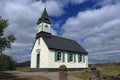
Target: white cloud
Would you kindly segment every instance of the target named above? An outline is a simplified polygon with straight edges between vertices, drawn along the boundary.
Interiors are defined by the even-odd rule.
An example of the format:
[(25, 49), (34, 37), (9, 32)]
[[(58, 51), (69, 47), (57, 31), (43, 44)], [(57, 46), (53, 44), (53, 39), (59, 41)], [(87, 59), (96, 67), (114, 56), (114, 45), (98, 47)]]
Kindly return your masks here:
[[(27, 53), (23, 51), (26, 49), (29, 49), (30, 50), (35, 39), (36, 33), (37, 32), (36, 29), (36, 25), (37, 27), (36, 23), (38, 19), (41, 15), (41, 13), (42, 13), (45, 6), (47, 7), (47, 10), (50, 16), (57, 16), (55, 17), (62, 15), (64, 12), (63, 7), (69, 3), (70, 2), (69, 0), (63, 1), (51, 0), (47, 0), (44, 2), (41, 0), (11, 0), (13, 1), (7, 0), (1, 0), (0, 3), (0, 16), (2, 16), (4, 18), (9, 20), (10, 25), (5, 30), (5, 34), (14, 34), (17, 39), (13, 45), (12, 44), (12, 49), (8, 49), (5, 51), (7, 55), (8, 54), (18, 54), (18, 55), (22, 53), (26, 54)], [(54, 34), (52, 35), (57, 35), (57, 33), (52, 27), (51, 32)]]
[(45, 0), (48, 1), (55, 1), (64, 6), (70, 3), (71, 4), (75, 5), (76, 4), (80, 4), (86, 1), (89, 1), (87, 0)]
[[(67, 37), (71, 39), (77, 40), (78, 41), (86, 48), (89, 53), (89, 55), (96, 53), (99, 53), (93, 56), (99, 58), (99, 55), (105, 58), (105, 56), (103, 55), (101, 55), (101, 51), (106, 51), (103, 53), (110, 51), (115, 51), (112, 54), (116, 53), (117, 49), (120, 53), (120, 42), (119, 44), (120, 36), (119, 32), (120, 30), (120, 14), (117, 13), (120, 13), (120, 3), (117, 3), (113, 5), (108, 5), (103, 7), (99, 9), (87, 10), (83, 12), (79, 12), (77, 16), (76, 17), (72, 17), (65, 21), (67, 22), (62, 26), (63, 33), (62, 37)], [(108, 58), (112, 58), (111, 56), (106, 57)], [(113, 58), (115, 59), (116, 59), (117, 56)], [(111, 54), (111, 52), (108, 53)], [(92, 58), (92, 56), (89, 57)], [(103, 58), (99, 59), (100, 60)]]
[(55, 31), (52, 27), (51, 30), (52, 35), (57, 35), (57, 31)]
[[(55, 1), (49, 1), (49, 0), (45, 2), (45, 3), (41, 1), (27, 0), (11, 0), (13, 1), (7, 0), (1, 0), (0, 3), (0, 16), (2, 16), (4, 18), (8, 19), (10, 24), (5, 30), (5, 34), (14, 34), (17, 39), (12, 45), (12, 49), (8, 49), (4, 52), (7, 54), (13, 55), (12, 56), (16, 54), (17, 55), (13, 57), (16, 57), (20, 55), (21, 57), (27, 54), (30, 55), (30, 53), (29, 52), (32, 46), (35, 39), (36, 33), (37, 32), (36, 27), (37, 26), (36, 23), (38, 19), (41, 15), (41, 13), (42, 13), (45, 6), (47, 7), (47, 10), (50, 16), (59, 16), (63, 14), (64, 12), (62, 8), (63, 6), (59, 3)], [(55, 35), (57, 35), (56, 30), (55, 32), (53, 28), (52, 31), (52, 33)], [(28, 53), (24, 51), (27, 50), (28, 50)], [(21, 55), (22, 54), (24, 55)]]
[(98, 3), (94, 6), (99, 6), (97, 5), (101, 6), (105, 6), (108, 5), (115, 4), (119, 2), (119, 0), (102, 0), (98, 1)]
[[(99, 9), (87, 10), (83, 12), (79, 12), (77, 16), (76, 17), (72, 17), (67, 20), (66, 21), (62, 28), (63, 35), (62, 36), (70, 38), (76, 40), (82, 44), (90, 53), (90, 55), (89, 53), (91, 59), (96, 59), (96, 54), (105, 53), (109, 54), (113, 54), (116, 50), (118, 54), (120, 49), (120, 42), (119, 44), (120, 38), (119, 32), (120, 30), (120, 14), (119, 8), (120, 10), (120, 5), (118, 2), (118, 0), (114, 0), (114, 2), (110, 2), (112, 1), (110, 0), (103, 0), (103, 3), (102, 1), (95, 5), (102, 5), (103, 7)], [(41, 0), (0, 0), (0, 16), (9, 20), (10, 25), (9, 26), (5, 31), (5, 34), (14, 34), (17, 38), (17, 39), (13, 45), (11, 50), (7, 49), (5, 52), (6, 54), (10, 54), (15, 57), (19, 60), (25, 56), (24, 60), (28, 60), (30, 58), (30, 54), (29, 53), (33, 43), (34, 42), (37, 30), (36, 29), (36, 23), (42, 12), (45, 6), (47, 7), (48, 14), (55, 17), (60, 16), (65, 13), (64, 8), (66, 6), (69, 4), (75, 5), (76, 4), (80, 4), (88, 0), (47, 0), (44, 2)], [(57, 29), (61, 28), (59, 24), (61, 24), (61, 22), (57, 22), (57, 23), (53, 25)], [(55, 35), (57, 35), (58, 32), (56, 31), (52, 28), (51, 32)], [(117, 56), (113, 55), (116, 59), (118, 55), (117, 53)], [(110, 57), (108, 56), (108, 58), (112, 58)], [(105, 56), (100, 55), (103, 57)], [(113, 3), (115, 4), (113, 5), (112, 3)], [(106, 58), (101, 58), (104, 59)]]

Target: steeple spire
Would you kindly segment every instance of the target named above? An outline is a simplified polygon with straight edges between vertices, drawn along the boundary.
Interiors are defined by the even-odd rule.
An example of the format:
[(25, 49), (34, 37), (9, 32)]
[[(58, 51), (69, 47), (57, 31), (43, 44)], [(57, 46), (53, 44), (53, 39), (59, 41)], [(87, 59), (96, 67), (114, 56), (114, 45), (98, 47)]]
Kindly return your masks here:
[(51, 24), (52, 23), (50, 19), (49, 18), (46, 8), (44, 8), (44, 10), (40, 18), (38, 19), (37, 24), (41, 24), (39, 23), (44, 22)]

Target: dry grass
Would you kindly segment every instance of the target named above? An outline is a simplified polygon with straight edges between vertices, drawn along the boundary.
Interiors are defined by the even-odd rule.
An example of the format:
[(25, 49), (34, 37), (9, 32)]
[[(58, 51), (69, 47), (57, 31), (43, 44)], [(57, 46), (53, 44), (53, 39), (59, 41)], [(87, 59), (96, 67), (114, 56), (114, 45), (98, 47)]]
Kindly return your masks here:
[[(112, 74), (120, 74), (120, 63), (112, 63), (110, 64), (97, 64), (95, 65), (98, 70), (100, 70), (101, 76)], [(82, 71), (78, 71), (80, 72), (73, 72), (68, 74), (68, 75), (73, 76), (79, 78), (86, 79), (84, 80), (89, 80), (90, 78), (90, 72), (88, 71), (89, 72), (84, 71), (86, 72)]]
[(16, 71), (24, 71), (30, 68), (30, 66), (25, 66), (21, 67), (16, 67)]
[(28, 76), (24, 76), (26, 75), (20, 76), (16, 76), (12, 74), (3, 72), (0, 72), (0, 80), (51, 80), (49, 79), (38, 75)]

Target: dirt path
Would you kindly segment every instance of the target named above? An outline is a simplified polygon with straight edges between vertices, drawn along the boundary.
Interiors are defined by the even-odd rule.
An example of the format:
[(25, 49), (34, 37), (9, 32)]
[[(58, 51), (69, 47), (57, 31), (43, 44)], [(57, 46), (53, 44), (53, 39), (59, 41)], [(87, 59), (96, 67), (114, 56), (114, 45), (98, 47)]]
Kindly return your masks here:
[(30, 76), (24, 75), (20, 76), (22, 75), (17, 75), (19, 79), (20, 78), (29, 78), (31, 80), (31, 79), (34, 80), (51, 80), (47, 78), (39, 75), (34, 75)]
[[(37, 79), (37, 80), (41, 80), (41, 79), (38, 79), (40, 75), (42, 77), (48, 79), (48, 80), (59, 80), (59, 73), (58, 72), (19, 72), (19, 71), (14, 72), (13, 70), (12, 72), (8, 72), (13, 74), (17, 76), (28, 76), (29, 78), (31, 76), (34, 78), (34, 80), (36, 80)], [(69, 76), (67, 77), (68, 80), (83, 80), (81, 79)], [(34, 77), (34, 76), (36, 76)], [(43, 80), (43, 79), (42, 80)]]
[(39, 75), (24, 75), (20, 74), (17, 72), (0, 72), (0, 80), (51, 80), (47, 78)]

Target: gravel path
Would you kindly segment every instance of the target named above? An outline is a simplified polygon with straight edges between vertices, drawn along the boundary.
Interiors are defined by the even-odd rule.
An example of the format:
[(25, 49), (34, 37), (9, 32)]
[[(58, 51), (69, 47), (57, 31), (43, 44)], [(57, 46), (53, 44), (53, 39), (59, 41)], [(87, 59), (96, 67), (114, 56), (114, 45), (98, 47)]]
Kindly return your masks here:
[[(11, 71), (7, 73), (11, 73), (15, 75), (28, 75), (26, 76), (33, 75), (40, 75), (44, 77), (48, 78), (52, 80), (59, 80), (59, 73), (57, 72), (23, 72), (15, 71)], [(77, 78), (69, 76), (68, 75), (67, 80), (83, 80), (78, 78)]]

